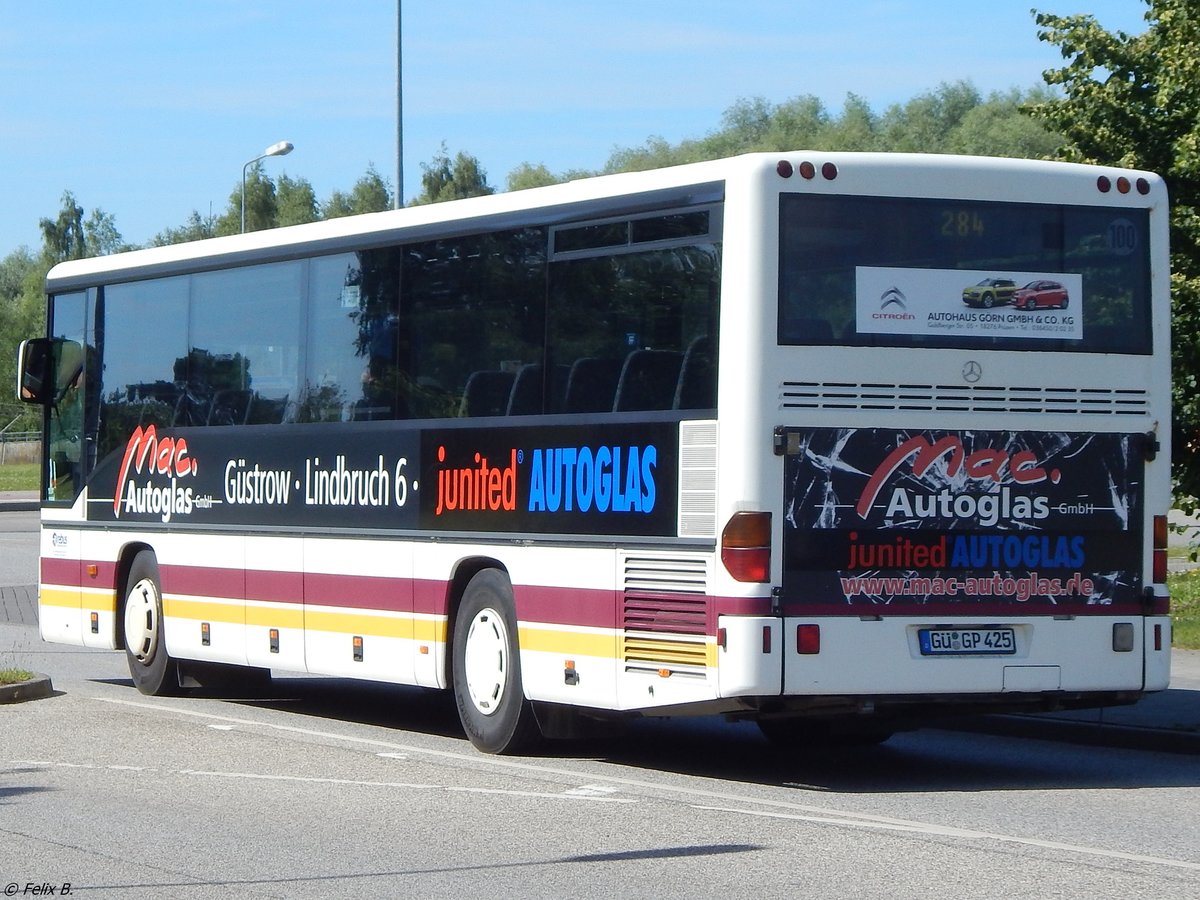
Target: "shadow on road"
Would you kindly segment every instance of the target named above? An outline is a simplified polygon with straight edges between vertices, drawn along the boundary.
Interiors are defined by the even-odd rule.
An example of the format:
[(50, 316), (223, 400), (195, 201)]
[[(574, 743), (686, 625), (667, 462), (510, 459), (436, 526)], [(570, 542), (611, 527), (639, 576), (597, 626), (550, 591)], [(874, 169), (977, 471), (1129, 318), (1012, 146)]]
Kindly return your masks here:
[[(935, 728), (900, 733), (883, 745), (865, 748), (819, 746), (786, 750), (768, 742), (753, 723), (700, 717), (635, 719), (614, 724), (599, 735), (585, 739), (547, 741), (538, 751), (537, 759), (591, 759), (635, 771), (648, 770), (740, 783), (839, 793), (907, 793), (1015, 790), (1061, 790), (1199, 786), (1200, 770), (1192, 757)], [(404, 741), (402, 731), (458, 740), (464, 753), (475, 753), (464, 737), (450, 692), (333, 678), (277, 677), (253, 695), (195, 693), (191, 696), (219, 696), (233, 704), (277, 710), (297, 716), (371, 726), (398, 732), (390, 739)], [(134, 688), (129, 680), (114, 679), (109, 682)]]

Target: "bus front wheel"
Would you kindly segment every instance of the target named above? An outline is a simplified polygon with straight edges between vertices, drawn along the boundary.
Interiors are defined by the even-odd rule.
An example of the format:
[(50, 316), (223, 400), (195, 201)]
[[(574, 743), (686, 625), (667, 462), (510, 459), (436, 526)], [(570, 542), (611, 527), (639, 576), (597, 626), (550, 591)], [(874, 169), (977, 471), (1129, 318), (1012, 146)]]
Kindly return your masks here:
[(163, 620), (163, 607), (157, 563), (153, 552), (142, 550), (134, 557), (126, 582), (123, 622), (128, 665), (134, 684), (141, 693), (149, 695), (168, 695), (179, 691), (178, 665), (166, 650)]
[(514, 753), (531, 743), (539, 735), (530, 703), (524, 698), (519, 663), (516, 619), (511, 587), (506, 576), (496, 569), (485, 569), (474, 576), (466, 587), (457, 617), (453, 638), (452, 663), (453, 686), (459, 717), (468, 738), (477, 749), (489, 753)]

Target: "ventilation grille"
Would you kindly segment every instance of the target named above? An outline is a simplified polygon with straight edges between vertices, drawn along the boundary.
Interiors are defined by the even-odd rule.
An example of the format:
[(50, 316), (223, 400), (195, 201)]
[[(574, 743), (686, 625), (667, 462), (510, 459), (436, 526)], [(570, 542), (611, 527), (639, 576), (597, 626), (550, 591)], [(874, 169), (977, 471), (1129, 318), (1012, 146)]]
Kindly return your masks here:
[(682, 422), (680, 428), (680, 479), (678, 533), (680, 537), (714, 537), (716, 530), (717, 434), (716, 422)]
[(629, 557), (624, 560), (624, 591), (622, 617), (622, 651), (626, 671), (669, 672), (673, 675), (705, 677), (708, 651), (707, 629), (708, 601), (706, 592), (707, 578), (707, 562), (704, 558), (666, 555)]
[(1136, 389), (1030, 387), (899, 384), (803, 381), (782, 383), (780, 391), (780, 408), (787, 409), (891, 410), (952, 412), (1068, 413), (1103, 415), (1146, 414), (1150, 408), (1146, 390)]

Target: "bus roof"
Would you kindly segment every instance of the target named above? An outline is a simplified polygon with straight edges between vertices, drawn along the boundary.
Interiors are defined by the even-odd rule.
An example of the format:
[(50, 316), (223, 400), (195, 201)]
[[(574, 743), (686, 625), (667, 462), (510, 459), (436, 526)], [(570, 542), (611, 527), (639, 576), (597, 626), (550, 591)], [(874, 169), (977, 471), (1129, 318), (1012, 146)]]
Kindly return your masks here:
[[(948, 188), (984, 173), (1061, 180), (1070, 175), (1094, 182), (1098, 174), (1107, 172), (1112, 179), (1142, 177), (1151, 185), (1151, 198), (1136, 198), (1145, 206), (1148, 199), (1166, 199), (1161, 179), (1149, 173), (1049, 161), (929, 154), (794, 151), (758, 153), (646, 171), (598, 176), (549, 186), (379, 212), (64, 262), (52, 268), (45, 283), (48, 294), (103, 284), (324, 254), (530, 224), (530, 211), (539, 211), (539, 225), (599, 217), (607, 213), (626, 213), (722, 200), (725, 180), (738, 175), (775, 169), (784, 161), (813, 159), (819, 167), (831, 162), (839, 172), (873, 172), (880, 194), (910, 196), (912, 188), (905, 175), (937, 173), (937, 185)], [(807, 185), (820, 190), (820, 176)], [(945, 196), (958, 196), (960, 190), (949, 189)]]

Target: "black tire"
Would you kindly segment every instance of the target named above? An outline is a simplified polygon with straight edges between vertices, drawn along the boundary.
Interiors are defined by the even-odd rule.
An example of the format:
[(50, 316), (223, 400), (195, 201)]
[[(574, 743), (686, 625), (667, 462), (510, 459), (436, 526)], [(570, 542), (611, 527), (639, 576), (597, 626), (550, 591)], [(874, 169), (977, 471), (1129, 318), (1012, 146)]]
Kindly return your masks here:
[(460, 720), (471, 743), (481, 751), (494, 754), (515, 753), (533, 743), (540, 736), (531, 705), (524, 697), (520, 672), (516, 617), (511, 586), (505, 574), (495, 569), (485, 569), (476, 574), (467, 585), (457, 614), (453, 637), (452, 664), (453, 688)]
[(994, 303), (994, 296), (990, 293), (984, 293), (981, 298), (981, 304), (984, 308), (989, 309), (993, 307)]
[(1069, 298), (1064, 298), (1061, 304), (1060, 309), (1067, 309), (1069, 302)]
[(122, 617), (128, 665), (134, 684), (141, 693), (156, 696), (179, 694), (178, 662), (167, 653), (163, 623), (163, 605), (156, 556), (150, 551), (144, 550), (135, 555), (127, 577)]
[(1032, 298), (1027, 298), (1025, 305), (1025, 309), (1032, 312), (1036, 309), (1037, 305), (1036, 301)]

